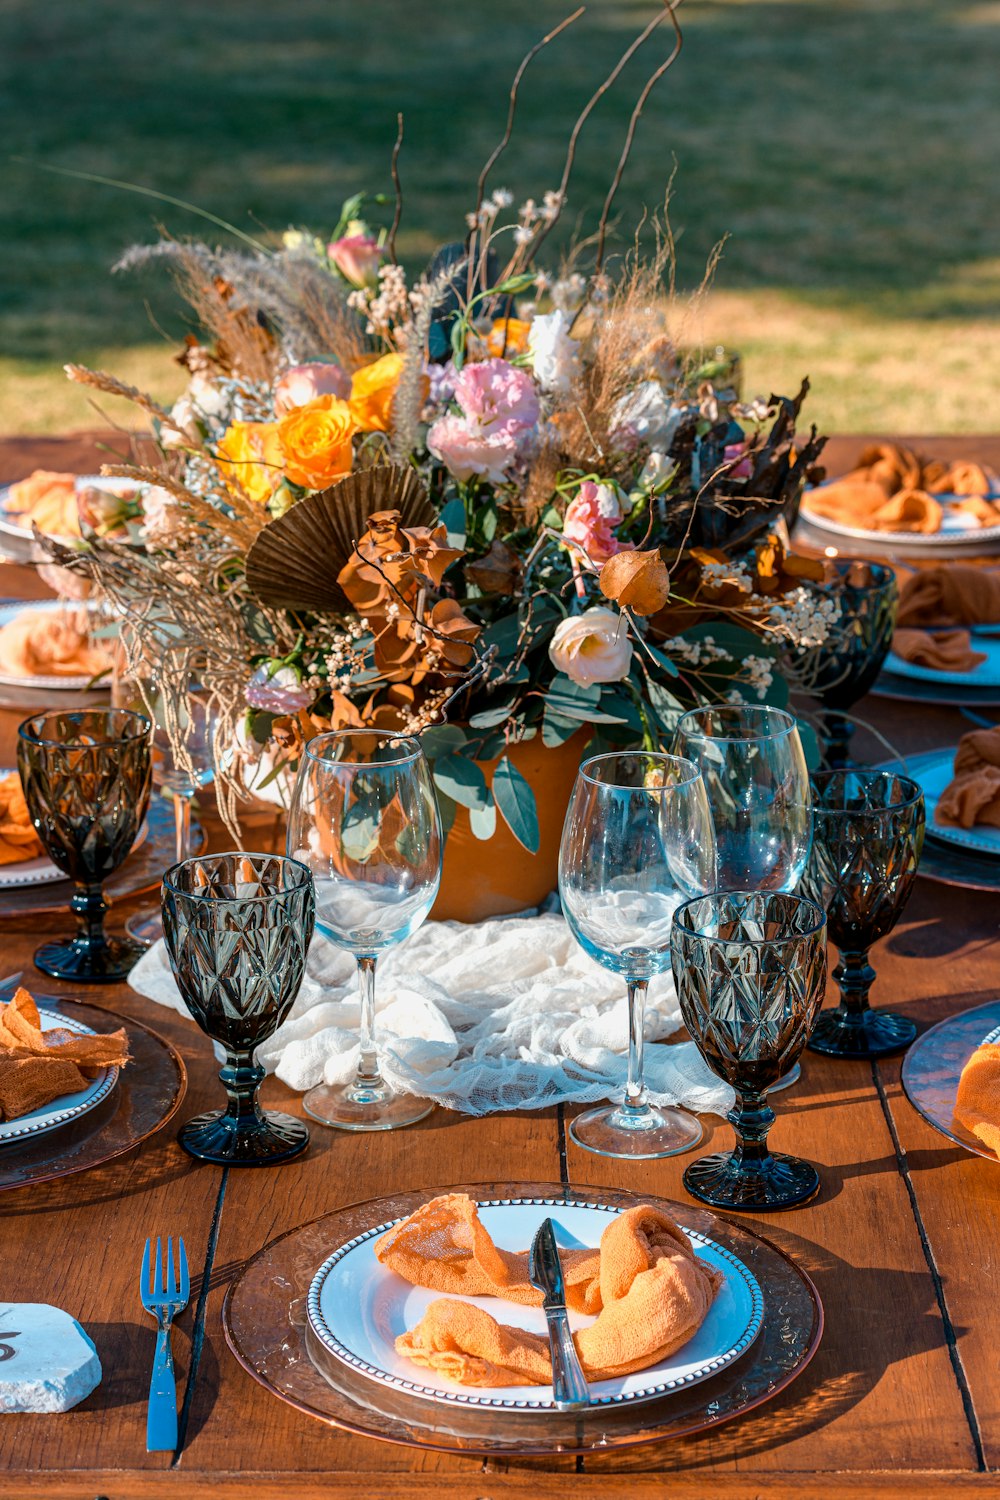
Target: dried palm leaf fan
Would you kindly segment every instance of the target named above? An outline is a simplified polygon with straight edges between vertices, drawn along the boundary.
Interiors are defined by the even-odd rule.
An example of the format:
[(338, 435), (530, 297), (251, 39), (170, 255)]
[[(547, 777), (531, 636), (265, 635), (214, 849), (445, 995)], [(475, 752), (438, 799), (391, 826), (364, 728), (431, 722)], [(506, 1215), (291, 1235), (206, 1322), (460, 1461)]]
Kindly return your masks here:
[(419, 478), (409, 466), (382, 465), (351, 474), (333, 486), (300, 501), (259, 533), (246, 558), (246, 580), (254, 596), (264, 605), (315, 612), (349, 612), (352, 607), (337, 582), (338, 574), (351, 558), (358, 540), (366, 531), (371, 513), (393, 509), (400, 513), (402, 527), (434, 525), (437, 518)]

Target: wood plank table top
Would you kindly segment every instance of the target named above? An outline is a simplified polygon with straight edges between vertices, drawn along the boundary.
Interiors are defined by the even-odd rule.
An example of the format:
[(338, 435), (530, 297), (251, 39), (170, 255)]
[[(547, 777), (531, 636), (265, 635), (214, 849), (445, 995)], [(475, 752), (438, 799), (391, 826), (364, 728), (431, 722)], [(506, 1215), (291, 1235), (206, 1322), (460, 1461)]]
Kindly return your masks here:
[[(826, 1308), (825, 1336), (811, 1367), (775, 1401), (708, 1434), (607, 1455), (500, 1462), (401, 1448), (330, 1429), (273, 1399), (239, 1367), (224, 1343), (220, 1311), (227, 1286), (244, 1261), (276, 1235), (341, 1205), (390, 1192), (504, 1178), (611, 1187), (687, 1201), (680, 1178), (690, 1156), (633, 1165), (579, 1150), (568, 1136), (569, 1108), (472, 1120), (440, 1110), (403, 1132), (358, 1137), (314, 1126), (307, 1155), (275, 1171), (225, 1171), (192, 1162), (176, 1145), (176, 1121), (126, 1157), (85, 1174), (0, 1194), (0, 1296), (9, 1301), (51, 1301), (76, 1315), (97, 1343), (105, 1373), (100, 1388), (77, 1409), (62, 1416), (9, 1416), (0, 1420), (0, 1496), (62, 1500), (142, 1500), (146, 1497), (427, 1497), (472, 1500), (678, 1496), (693, 1500), (997, 1494), (1000, 1489), (1000, 1393), (996, 1334), (1000, 1292), (1000, 1168), (959, 1148), (926, 1124), (901, 1094), (899, 1062), (840, 1062), (807, 1052), (800, 1084), (777, 1098), (773, 1146), (814, 1160), (823, 1180), (819, 1197), (799, 1211), (740, 1219), (794, 1256), (816, 1281)], [(928, 1025), (997, 996), (997, 898), (919, 880), (901, 922), (873, 951), (878, 977), (873, 997)], [(146, 1454), (145, 1417), (154, 1328), (139, 1306), (137, 1276), (147, 1234), (184, 1235), (192, 1267), (192, 1299), (174, 1335), (182, 1424), (177, 1454)], [(89, 988), (82, 998), (138, 1018), (175, 1042), (190, 1072), (181, 1120), (221, 1103), (209, 1041), (187, 1021), (120, 986)], [(907, 753), (953, 744), (967, 726), (958, 711), (870, 700), (862, 715)], [(0, 974), (23, 968), (29, 986), (64, 995), (68, 987), (34, 972), (31, 955), (44, 936), (68, 929), (65, 917), (0, 921)], [(0, 483), (40, 464), (83, 468), (87, 452), (0, 446)], [(999, 457), (1000, 444), (972, 438), (922, 441), (941, 456)], [(0, 593), (22, 597), (42, 591), (28, 569), (3, 568)], [(18, 713), (0, 711), (0, 764), (10, 764)], [(301, 1114), (299, 1098), (269, 1079), (263, 1100)], [(728, 1124), (707, 1116), (708, 1139), (716, 1149), (732, 1139)], [(839, 439), (845, 468), (863, 440)], [(109, 925), (120, 924), (127, 908), (113, 908)]]

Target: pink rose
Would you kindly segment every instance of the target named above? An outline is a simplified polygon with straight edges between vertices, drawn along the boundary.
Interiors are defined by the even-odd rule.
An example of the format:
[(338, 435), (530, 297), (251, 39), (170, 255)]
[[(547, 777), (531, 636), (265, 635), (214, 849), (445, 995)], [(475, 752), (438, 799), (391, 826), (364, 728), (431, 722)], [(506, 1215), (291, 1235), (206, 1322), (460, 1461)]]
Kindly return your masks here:
[(454, 393), (462, 414), (449, 413), (438, 419), (428, 431), (428, 449), (462, 482), (477, 474), (495, 484), (504, 483), (511, 465), (526, 452), (536, 433), (539, 416), (539, 398), (530, 376), (501, 359), (497, 358), (466, 365), (456, 379)]
[(568, 541), (577, 543), (593, 562), (601, 564), (627, 547), (617, 540), (616, 529), (623, 519), (623, 514), (615, 491), (612, 486), (587, 480), (582, 485), (565, 513), (562, 536)]
[(332, 363), (311, 362), (291, 367), (281, 375), (274, 387), (274, 406), (276, 416), (282, 416), (294, 409), (306, 405), (320, 396), (329, 394), (344, 400), (349, 398), (351, 387), (351, 380), (339, 366)]
[(365, 234), (355, 234), (330, 242), (327, 247), (327, 254), (343, 277), (357, 287), (375, 286), (377, 282), (379, 266), (384, 254), (375, 239)]
[(734, 467), (728, 469), (724, 477), (731, 479), (746, 478), (751, 477), (753, 470), (750, 458), (741, 456), (746, 453), (747, 444), (744, 440), (725, 446), (723, 457), (726, 464), (734, 463)]

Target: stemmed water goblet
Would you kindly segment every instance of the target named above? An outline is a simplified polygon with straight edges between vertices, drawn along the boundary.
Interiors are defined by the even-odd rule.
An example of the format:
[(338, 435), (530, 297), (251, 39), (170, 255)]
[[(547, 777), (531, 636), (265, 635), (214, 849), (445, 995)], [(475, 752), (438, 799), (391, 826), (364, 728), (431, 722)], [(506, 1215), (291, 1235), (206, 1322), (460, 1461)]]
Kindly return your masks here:
[(108, 937), (103, 924), (107, 907), (101, 884), (128, 856), (147, 808), (150, 788), (150, 721), (143, 715), (117, 709), (43, 712), (24, 721), (18, 731), (17, 763), (32, 823), (52, 862), (77, 885), (70, 905), (78, 924), (78, 935), (43, 944), (35, 953), (35, 964), (42, 972), (59, 978), (85, 982), (124, 980), (143, 950), (130, 939)]
[[(790, 714), (773, 707), (753, 705), (726, 705), (696, 708), (683, 715), (677, 725), (674, 749), (700, 767), (715, 825), (719, 890), (795, 891), (810, 857), (811, 824), (809, 774), (796, 723)], [(800, 1070), (797, 1062), (787, 1075), (777, 1078), (773, 1089), (784, 1088), (799, 1080)]]
[(559, 888), (563, 910), (572, 933), (589, 956), (627, 981), (629, 1021), (627, 1086), (624, 1102), (587, 1111), (575, 1118), (569, 1132), (578, 1145), (607, 1156), (653, 1159), (691, 1149), (702, 1137), (702, 1128), (695, 1116), (679, 1108), (656, 1109), (647, 1101), (643, 1077), (644, 1013), (649, 980), (670, 967), (670, 931), (674, 910), (687, 898), (715, 886), (715, 843), (707, 797), (698, 769), (685, 759), (637, 751), (602, 755), (587, 760), (580, 768), (565, 820), (559, 860)]
[(706, 1063), (737, 1090), (736, 1106), (728, 1116), (737, 1134), (736, 1149), (700, 1158), (687, 1168), (682, 1181), (692, 1195), (715, 1207), (759, 1212), (791, 1207), (812, 1197), (819, 1188), (819, 1175), (809, 1162), (768, 1151), (767, 1136), (775, 1117), (765, 1098), (770, 1088), (799, 1056), (823, 999), (826, 963), (826, 925), (823, 911), (808, 898), (774, 892), (720, 892), (687, 902), (675, 915), (672, 936), (673, 969), (682, 1016)]
[(918, 783), (891, 771), (861, 768), (814, 773), (814, 837), (811, 859), (802, 885), (827, 912), (829, 938), (840, 950), (841, 962), (832, 972), (842, 995), (839, 1007), (821, 1012), (809, 1043), (811, 1050), (841, 1057), (878, 1057), (902, 1050), (916, 1038), (916, 1024), (907, 1017), (869, 1006), (868, 995), (876, 974), (869, 961), (869, 947), (894, 927), (912, 889), (922, 848), (925, 824), (924, 798)]
[(359, 1066), (355, 1078), (344, 1086), (318, 1085), (304, 1095), (306, 1112), (324, 1124), (352, 1130), (384, 1130), (411, 1124), (431, 1112), (432, 1102), (393, 1090), (380, 1073), (375, 1038), (375, 977), (378, 956), (410, 935), (426, 918), (437, 895), (441, 869), (441, 832), (439, 814), (429, 769), (418, 739), (377, 730), (354, 729), (330, 732), (311, 740), (303, 751), (289, 810), (287, 852), (308, 866), (315, 880), (318, 930), (338, 946), (353, 953), (357, 962), (361, 1006)]
[(314, 891), (310, 871), (294, 860), (267, 854), (225, 853), (186, 860), (167, 871), (162, 884), (164, 935), (171, 966), (184, 1002), (202, 1030), (226, 1049), (226, 1063), (219, 1074), (229, 1099), (227, 1109), (194, 1117), (181, 1130), (178, 1141), (192, 1157), (226, 1166), (265, 1166), (288, 1161), (306, 1148), (310, 1133), (303, 1122), (286, 1114), (262, 1111), (257, 1096), (265, 1071), (254, 1060), (254, 1050), (283, 1023), (300, 989), (314, 924)]

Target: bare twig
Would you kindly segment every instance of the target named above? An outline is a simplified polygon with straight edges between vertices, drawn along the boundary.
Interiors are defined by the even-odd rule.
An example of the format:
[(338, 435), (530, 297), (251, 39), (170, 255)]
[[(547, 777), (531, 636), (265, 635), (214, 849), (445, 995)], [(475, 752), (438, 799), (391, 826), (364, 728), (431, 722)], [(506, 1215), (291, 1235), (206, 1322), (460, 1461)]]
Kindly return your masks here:
[(396, 236), (401, 219), (403, 202), (401, 185), (398, 167), (398, 160), (403, 141), (404, 129), (403, 116), (401, 112), (397, 114), (397, 135), (391, 158), (391, 171), (395, 194), (395, 209), (393, 219), (387, 240), (387, 250), (391, 262), (397, 265), (396, 244)]
[(675, 11), (684, 0), (663, 0), (675, 33), (674, 47), (669, 55), (652, 74), (641, 92), (631, 115), (623, 149), (603, 208), (598, 229), (595, 274), (600, 272), (603, 262), (608, 219), (630, 155), (639, 118), (654, 87), (679, 56), (683, 42), (682, 32), (677, 22)]

